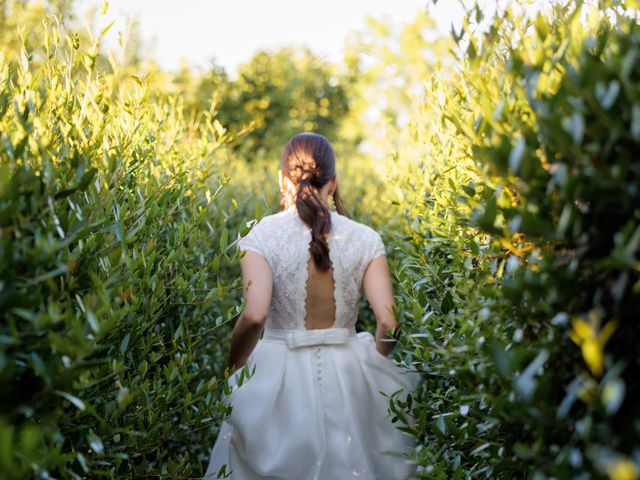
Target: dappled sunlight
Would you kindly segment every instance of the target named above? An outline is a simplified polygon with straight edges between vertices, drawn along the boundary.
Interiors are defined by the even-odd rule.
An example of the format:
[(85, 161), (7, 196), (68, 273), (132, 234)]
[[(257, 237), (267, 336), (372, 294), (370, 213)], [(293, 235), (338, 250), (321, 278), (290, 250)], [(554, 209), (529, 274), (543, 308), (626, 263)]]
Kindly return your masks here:
[[(278, 171), (286, 142), (306, 130), (326, 135), (334, 146), (339, 189), (349, 217), (379, 231), (393, 284), (398, 344), (387, 360), (378, 354), (379, 370), (393, 365), (422, 379), (415, 392), (394, 391), (383, 398), (393, 424), (418, 445), (407, 456), (419, 478), (603, 478), (631, 480), (640, 478), (640, 385), (637, 374), (640, 279), (640, 61), (640, 15), (637, 1), (539, 2), (491, 2), (485, 10), (470, 4), (444, 31), (438, 12), (445, 0), (430, 3), (403, 22), (371, 15), (349, 30), (336, 55), (294, 43), (256, 50), (233, 65), (168, 60), (152, 56), (143, 17), (123, 28), (106, 1), (95, 5), (84, 18), (73, 1), (11, 2), (0, 3), (0, 380), (0, 478), (202, 478), (212, 447), (230, 413), (230, 381), (253, 382), (255, 371), (245, 367), (233, 378), (226, 365), (230, 333), (244, 308), (238, 244), (264, 216), (281, 211)], [(366, 339), (377, 327), (370, 302), (360, 298), (357, 330)], [(307, 346), (325, 334), (315, 333), (291, 342)], [(339, 440), (354, 449), (362, 439), (350, 434)], [(371, 473), (349, 467), (353, 478), (372, 479)], [(350, 239), (339, 234), (329, 238), (333, 245)], [(323, 342), (345, 341), (337, 333)]]

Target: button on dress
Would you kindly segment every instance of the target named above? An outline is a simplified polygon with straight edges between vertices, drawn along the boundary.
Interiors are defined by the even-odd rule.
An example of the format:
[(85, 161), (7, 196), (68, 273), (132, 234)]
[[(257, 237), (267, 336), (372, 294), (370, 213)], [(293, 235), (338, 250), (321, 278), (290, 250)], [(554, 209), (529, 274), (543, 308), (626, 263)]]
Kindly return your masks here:
[[(407, 480), (416, 468), (404, 455), (414, 444), (414, 439), (392, 423), (386, 396), (402, 389), (401, 398), (415, 389), (419, 380), (418, 374), (402, 368), (376, 350), (374, 336), (367, 332), (356, 333), (357, 307), (363, 293), (362, 282), (367, 266), (375, 258), (386, 253), (381, 236), (370, 227), (331, 210), (332, 227), (328, 237), (329, 253), (333, 268), (335, 321), (331, 328), (305, 329), (305, 308), (311, 229), (299, 217), (293, 205), (287, 210), (263, 217), (238, 244), (239, 248), (261, 253), (269, 264), (273, 277), (273, 292), (263, 334), (247, 361), (247, 367), (255, 373), (239, 385), (240, 369), (229, 378), (233, 390), (224, 400), (232, 405), (232, 414), (223, 422), (212, 451), (205, 479), (228, 478), (235, 480), (338, 480), (347, 479), (370, 480)], [(224, 468), (229, 476), (217, 476)]]

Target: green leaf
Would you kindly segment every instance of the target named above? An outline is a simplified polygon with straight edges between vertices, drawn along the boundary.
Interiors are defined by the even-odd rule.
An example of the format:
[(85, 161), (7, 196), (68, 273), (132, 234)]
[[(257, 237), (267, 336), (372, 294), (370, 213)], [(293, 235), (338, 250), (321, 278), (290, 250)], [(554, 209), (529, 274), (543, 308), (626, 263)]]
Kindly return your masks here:
[(519, 173), (520, 169), (521, 162), (527, 147), (526, 142), (524, 138), (519, 138), (509, 154), (508, 163), (510, 169), (515, 173)]
[(221, 235), (219, 242), (220, 246), (220, 250), (224, 252), (226, 250), (228, 243), (228, 229), (224, 228)]
[(87, 320), (90, 326), (94, 333), (98, 332), (100, 327), (99, 324), (98, 320), (94, 313), (90, 310), (87, 310)]
[(79, 464), (84, 472), (88, 474), (89, 472), (89, 467), (87, 462), (86, 459), (82, 453), (78, 452), (76, 456)]
[(258, 202), (255, 207), (254, 216), (255, 219), (261, 219), (263, 214), (264, 210), (263, 204), (260, 202)]
[(114, 226), (115, 228), (115, 233), (117, 240), (121, 242), (124, 240), (123, 227), (120, 221), (116, 221)]
[[(115, 20), (114, 20), (108, 24), (100, 33), (98, 37), (98, 41), (109, 31), (115, 22)], [(107, 10), (103, 10), (103, 14), (105, 11)]]
[(89, 444), (89, 445), (93, 450), (95, 452), (99, 454), (102, 454), (104, 450), (104, 446), (103, 443), (99, 437), (91, 430), (90, 430), (87, 436), (87, 440)]
[(77, 397), (68, 393), (58, 390), (54, 390), (54, 393), (64, 398), (70, 402), (78, 408), (78, 409), (82, 411), (86, 410), (86, 407), (83, 401)]
[(466, 194), (470, 196), (474, 196), (476, 193), (476, 191), (475, 186), (473, 182), (469, 182), (467, 185), (463, 186), (463, 189)]
[(124, 353), (128, 347), (131, 336), (130, 333), (127, 333), (120, 343), (120, 347), (119, 349), (121, 353)]
[(563, 129), (568, 133), (569, 133), (575, 145), (581, 145), (583, 140), (585, 128), (585, 121), (583, 116), (580, 112), (574, 111), (569, 118), (564, 118), (562, 122)]
[(448, 289), (444, 296), (441, 303), (441, 309), (443, 314), (446, 314), (450, 312), (455, 306), (452, 295), (451, 294), (449, 290)]

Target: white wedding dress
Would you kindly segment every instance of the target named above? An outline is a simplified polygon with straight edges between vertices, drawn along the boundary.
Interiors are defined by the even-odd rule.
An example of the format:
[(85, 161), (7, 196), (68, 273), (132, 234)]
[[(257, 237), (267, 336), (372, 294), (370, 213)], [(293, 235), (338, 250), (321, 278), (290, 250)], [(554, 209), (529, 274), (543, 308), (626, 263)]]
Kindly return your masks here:
[[(386, 395), (403, 388), (401, 399), (416, 388), (419, 374), (402, 368), (376, 350), (374, 337), (368, 332), (356, 333), (357, 307), (362, 294), (362, 280), (369, 262), (385, 252), (381, 236), (373, 229), (331, 210), (332, 226), (328, 241), (335, 285), (335, 322), (332, 328), (307, 330), (304, 321), (311, 230), (299, 217), (293, 205), (287, 210), (263, 217), (238, 244), (241, 249), (256, 251), (264, 256), (271, 268), (273, 276), (273, 293), (263, 335), (247, 361), (248, 368), (256, 372), (238, 386), (241, 369), (229, 378), (233, 391), (224, 399), (232, 405), (232, 414), (222, 423), (204, 479), (229, 478), (236, 480), (270, 479), (275, 480), (404, 480), (411, 477), (416, 467), (402, 455), (414, 445), (412, 437), (401, 431), (391, 421)], [(218, 475), (223, 466), (231, 476)]]

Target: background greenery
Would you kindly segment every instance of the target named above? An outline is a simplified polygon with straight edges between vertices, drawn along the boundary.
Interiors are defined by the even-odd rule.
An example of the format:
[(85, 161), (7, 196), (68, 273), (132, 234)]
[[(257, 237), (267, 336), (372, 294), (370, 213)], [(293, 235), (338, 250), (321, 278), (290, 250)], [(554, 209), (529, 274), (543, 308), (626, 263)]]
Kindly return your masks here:
[[(103, 52), (99, 40), (113, 31), (81, 28), (68, 1), (31, 2), (7, 1), (0, 4), (0, 478), (199, 478), (226, 410), (220, 401), (230, 328), (243, 307), (235, 242), (261, 215), (278, 211), (277, 169), (282, 146), (294, 132), (313, 129), (330, 137), (337, 148), (341, 189), (352, 217), (376, 227), (385, 239), (403, 333), (393, 357), (423, 375), (422, 387), (404, 403), (389, 400), (400, 427), (415, 437), (420, 478), (638, 479), (640, 470), (640, 402), (638, 329), (640, 284), (640, 31), (636, 2), (564, 2), (525, 16), (517, 2), (486, 19), (479, 8), (470, 8), (461, 31), (444, 38), (435, 34), (433, 21), (423, 12), (402, 28), (371, 19), (347, 40), (343, 62), (328, 63), (307, 50), (260, 51), (231, 79), (221, 67), (164, 73), (146, 54), (134, 27), (122, 40), (119, 54)], [(360, 328), (371, 329), (375, 320), (363, 299)], [(107, 8), (94, 14), (96, 26), (110, 16)]]

